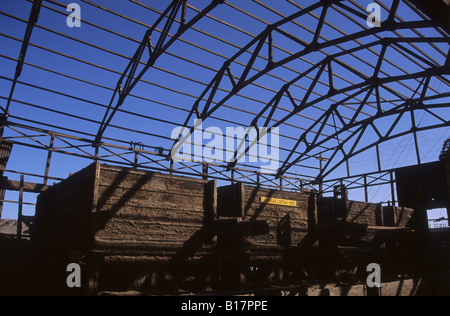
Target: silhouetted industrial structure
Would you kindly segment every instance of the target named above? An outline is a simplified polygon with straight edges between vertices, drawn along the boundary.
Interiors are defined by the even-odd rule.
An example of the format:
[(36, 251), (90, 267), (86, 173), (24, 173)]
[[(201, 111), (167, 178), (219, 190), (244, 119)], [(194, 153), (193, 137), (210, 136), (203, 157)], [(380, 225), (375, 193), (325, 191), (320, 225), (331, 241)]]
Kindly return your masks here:
[[(420, 148), (420, 133), (437, 130), (448, 133), (450, 88), (450, 8), (447, 0), (373, 0), (386, 15), (378, 28), (366, 25), (369, 12), (358, 0), (325, 0), (307, 4), (290, 0), (285, 2), (252, 0), (255, 12), (248, 11), (241, 1), (223, 0), (204, 1), (204, 8), (188, 0), (167, 1), (165, 10), (133, 0), (128, 5), (134, 5), (155, 17), (151, 26), (116, 9), (85, 0), (81, 3), (106, 17), (147, 30), (140, 42), (94, 21), (81, 19), (88, 26), (106, 33), (120, 43), (132, 40), (134, 55), (116, 52), (105, 43), (92, 43), (83, 36), (39, 23), (54, 14), (66, 16), (66, 4), (51, 0), (33, 0), (28, 21), (5, 11), (0, 16), (25, 27), (25, 37), (20, 39), (11, 34), (1, 33), (2, 40), (21, 43), (18, 59), (1, 54), (2, 61), (16, 63), (15, 75), (2, 74), (0, 80), (11, 85), (7, 95), (1, 94), (0, 219), (6, 204), (17, 205), (17, 220), (0, 220), (0, 294), (122, 295), (127, 294), (162, 295), (210, 294), (323, 295), (450, 295), (450, 229), (429, 230), (428, 210), (447, 209), (447, 222), (450, 215), (450, 140), (446, 140), (437, 161), (426, 163)], [(251, 153), (255, 144), (243, 139), (227, 162), (211, 162), (194, 155), (193, 161), (181, 161), (173, 155), (198, 128), (197, 121), (252, 128), (270, 133), (280, 128), (280, 166), (273, 174), (238, 158), (241, 153)], [(114, 88), (96, 78), (90, 79), (26, 59), (38, 50), (93, 68), (105, 78), (113, 78)], [(413, 165), (388, 167), (382, 162), (382, 144), (404, 137), (413, 139)], [(92, 96), (83, 96), (83, 89), (65, 92), (54, 81), (49, 85), (21, 81), (23, 70), (28, 68), (89, 86)], [(45, 95), (95, 107), (96, 111), (40, 105), (20, 89), (33, 88)], [(32, 40), (36, 29), (97, 53), (87, 58), (83, 50), (68, 52)], [(83, 168), (67, 169), (68, 176), (52, 175), (55, 156), (82, 161)], [(31, 161), (37, 151), (45, 156), (43, 168), (8, 167), (24, 155)], [(247, 30), (219, 18), (221, 12), (234, 13), (261, 27)], [(81, 265), (82, 287), (69, 289), (66, 282), (70, 262)], [(366, 283), (370, 263), (377, 263), (383, 271), (381, 288), (370, 288)], [(352, 160), (369, 151), (376, 160), (377, 167), (367, 165), (361, 172), (352, 173)], [(157, 71), (197, 85), (184, 91), (178, 83), (164, 80), (151, 72)], [(387, 186), (390, 194), (386, 200), (373, 202), (369, 193), (382, 186)], [(169, 55), (185, 66), (167, 70), (157, 63)], [(126, 67), (121, 73), (99, 62), (119, 58)], [(156, 107), (147, 112), (125, 106), (130, 99)], [(180, 138), (170, 138), (165, 130), (181, 126)], [(161, 96), (138, 89), (140, 85), (161, 89)], [(227, 50), (215, 49), (208, 39), (232, 47)], [(28, 107), (34, 111), (23, 115), (13, 107)], [(350, 192), (362, 192), (360, 201), (352, 200)], [(192, 37), (205, 36), (205, 45), (194, 42)], [(111, 97), (101, 103), (92, 99), (96, 95)], [(206, 20), (217, 23), (217, 30), (202, 23)], [(35, 202), (24, 201), (25, 194), (34, 194)], [(24, 213), (26, 205), (36, 210), (32, 216)], [(17, 194), (17, 202), (7, 198), (8, 191)], [(232, 42), (222, 28), (236, 34)], [(183, 47), (200, 51), (209, 58), (191, 52)], [(273, 17), (265, 20), (263, 12)], [(13, 156), (18, 149), (21, 157)]]

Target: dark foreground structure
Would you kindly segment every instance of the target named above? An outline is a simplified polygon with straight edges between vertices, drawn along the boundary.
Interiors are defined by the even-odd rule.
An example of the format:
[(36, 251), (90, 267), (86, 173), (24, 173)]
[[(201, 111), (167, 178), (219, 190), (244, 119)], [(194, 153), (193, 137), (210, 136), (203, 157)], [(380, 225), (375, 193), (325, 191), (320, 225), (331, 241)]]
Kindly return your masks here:
[[(271, 190), (239, 183), (218, 188), (216, 182), (94, 163), (44, 192), (38, 198), (35, 221), (29, 239), (18, 240), (12, 235), (1, 239), (2, 260), (1, 265), (2, 294), (112, 295), (135, 294), (157, 295), (214, 294), (320, 295), (416, 295), (449, 294), (449, 230), (428, 231), (426, 212), (427, 204), (413, 204), (419, 200), (449, 205), (441, 189), (430, 200), (424, 195), (432, 193), (428, 184), (416, 169), (428, 166), (419, 166), (410, 172), (407, 188), (399, 181), (399, 196), (405, 196), (404, 204), (415, 208), (385, 206), (349, 200), (345, 187), (336, 186), (334, 197), (323, 197), (315, 192), (292, 192)], [(381, 266), (383, 284), (381, 288), (369, 288), (366, 283), (369, 273), (367, 268), (372, 262)], [(71, 271), (66, 269), (71, 262), (81, 266), (81, 288), (69, 288), (66, 281)], [(442, 162), (436, 176), (448, 175), (448, 162)], [(401, 195), (414, 188), (418, 194)], [(425, 184), (424, 190), (417, 187), (417, 183)], [(398, 170), (405, 176), (405, 170)]]
[[(333, 295), (450, 295), (450, 229), (429, 230), (427, 211), (438, 208), (450, 210), (450, 141), (446, 142), (439, 161), (426, 164), (450, 128), (450, 0), (392, 0), (250, 1), (228, 0), (100, 1), (82, 0), (82, 11), (55, 0), (22, 0), (0, 7), (1, 41), (0, 70), (0, 295)], [(9, 216), (17, 209), (17, 221), (2, 220), (3, 205)], [(213, 133), (222, 145), (232, 139), (233, 147), (210, 144)], [(225, 159), (208, 159), (221, 148)], [(378, 191), (388, 186), (390, 190), (379, 202)], [(348, 198), (357, 190), (364, 202)], [(178, 159), (188, 151), (194, 149), (188, 161)], [(222, 133), (232, 127), (236, 134)]]

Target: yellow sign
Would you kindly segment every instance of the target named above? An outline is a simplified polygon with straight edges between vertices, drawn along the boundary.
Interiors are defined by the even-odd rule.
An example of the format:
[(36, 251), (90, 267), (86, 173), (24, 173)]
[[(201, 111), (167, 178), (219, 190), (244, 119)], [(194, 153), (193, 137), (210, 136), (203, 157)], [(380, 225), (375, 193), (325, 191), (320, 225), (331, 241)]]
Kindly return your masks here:
[(277, 205), (285, 206), (296, 207), (297, 205), (297, 201), (280, 199), (273, 198), (261, 197), (261, 202), (263, 203)]

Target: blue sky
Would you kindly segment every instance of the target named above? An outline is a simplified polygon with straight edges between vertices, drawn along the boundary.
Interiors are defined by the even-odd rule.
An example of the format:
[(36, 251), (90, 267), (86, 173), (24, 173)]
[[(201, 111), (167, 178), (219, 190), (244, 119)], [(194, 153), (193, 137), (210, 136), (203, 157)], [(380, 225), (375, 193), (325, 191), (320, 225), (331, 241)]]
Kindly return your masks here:
[[(95, 134), (121, 73), (136, 50), (146, 30), (169, 4), (169, 0), (112, 1), (102, 0), (92, 1), (97, 7), (88, 1), (59, 0), (63, 6), (76, 1), (81, 7), (82, 28), (70, 28), (66, 26), (67, 13), (63, 7), (45, 1), (38, 24), (33, 33), (24, 69), (14, 94), (11, 112), (14, 121), (71, 135), (89, 138)], [(277, 0), (273, 1), (241, 1), (233, 0), (215, 9), (169, 49), (145, 75), (114, 118), (104, 137), (121, 140), (116, 144), (125, 145), (132, 141), (141, 142), (150, 147), (159, 146), (170, 149), (172, 129), (183, 124), (195, 101), (226, 60), (235, 54), (255, 36), (263, 32), (266, 27), (295, 12), (300, 4), (304, 6), (313, 2)], [(311, 54), (274, 70), (243, 90), (205, 122), (205, 126), (215, 126), (224, 129), (231, 124), (248, 126), (263, 105), (288, 81), (324, 58), (324, 54)], [(0, 7), (0, 70), (0, 105), (4, 107), (10, 88), (26, 25), (22, 20), (27, 20), (32, 3), (24, 0), (2, 0)], [(383, 170), (417, 163), (413, 138), (410, 134), (380, 145)], [(27, 147), (15, 146), (7, 170), (36, 174), (44, 173), (47, 152)], [(418, 133), (420, 155), (423, 163), (437, 160), (443, 143), (450, 135), (448, 127)], [(89, 164), (90, 160), (54, 153), (49, 175), (56, 178), (64, 178)], [(343, 35), (333, 27), (338, 27), (347, 34), (363, 28), (355, 23), (341, 23), (343, 15), (333, 10), (329, 15), (322, 36), (330, 40)], [(382, 72), (391, 75), (403, 74), (402, 69), (413, 72), (417, 66), (392, 48), (386, 53), (390, 62), (383, 63)], [(284, 26), (284, 30), (296, 34), (304, 41), (310, 41), (318, 20), (312, 15), (307, 15)], [(282, 146), (289, 148), (301, 132), (301, 128), (311, 124), (311, 120), (304, 117), (295, 117), (282, 127)], [(374, 148), (350, 159), (352, 175), (377, 170), (377, 161)], [(372, 52), (365, 51), (355, 55), (359, 58), (344, 56), (342, 60), (362, 72), (370, 72), (381, 47), (374, 47)], [(424, 51), (439, 64), (446, 60), (439, 51), (448, 52), (448, 43), (437, 43), (434, 48), (422, 43), (413, 47)], [(273, 56), (278, 60), (288, 56), (286, 50), (293, 51), (300, 49), (282, 35), (274, 38), (277, 48)], [(390, 187), (371, 187), (370, 198), (373, 202), (390, 200)], [(408, 96), (420, 82), (405, 81), (389, 86)], [(435, 118), (424, 111), (418, 111), (415, 118), (420, 127), (435, 124)], [(345, 86), (348, 82), (357, 80), (355, 74), (342, 68), (342, 78), (335, 78), (336, 87)], [(404, 20), (413, 21), (420, 18), (402, 3), (398, 13)], [(449, 92), (449, 85), (433, 77), (429, 86), (439, 93)], [(239, 74), (248, 60), (250, 54), (242, 54), (232, 66), (233, 73)], [(299, 98), (306, 92), (297, 86), (309, 86), (311, 78), (303, 78), (291, 92)], [(17, 204), (6, 203), (3, 217), (13, 217), (17, 210)], [(342, 43), (341, 48), (351, 48), (373, 41), (371, 36), (357, 42)], [(289, 171), (300, 174), (313, 174), (316, 170), (296, 166)], [(331, 174), (331, 179), (347, 175), (343, 164)], [(434, 29), (419, 30), (424, 37), (441, 36)], [(399, 130), (410, 128), (410, 118), (404, 117), (398, 125)], [(389, 128), (394, 118), (387, 118), (379, 122), (379, 129)], [(312, 108), (301, 113), (315, 119), (319, 114), (318, 109)], [(433, 110), (437, 115), (449, 119), (449, 108)], [(191, 5), (202, 10), (210, 1), (199, 0)], [(284, 97), (280, 106), (286, 110), (293, 106)], [(418, 36), (412, 30), (398, 31), (403, 36)], [(260, 57), (255, 63), (256, 68), (262, 69), (266, 61)], [(319, 84), (314, 93), (326, 93), (327, 87)], [(360, 190), (351, 193), (353, 199), (364, 199)], [(306, 166), (318, 168), (318, 161), (308, 159)], [(368, 132), (363, 144), (374, 140), (375, 134)], [(340, 48), (330, 47), (324, 53), (333, 54), (340, 52)], [(190, 6), (187, 12), (187, 21), (197, 13)], [(353, 1), (364, 8), (372, 1), (359, 0)], [(9, 192), (5, 200), (17, 200), (17, 193)], [(280, 120), (287, 111), (275, 112), (275, 118)], [(318, 108), (328, 108), (329, 102), (325, 101), (317, 104)], [(34, 203), (36, 196), (31, 194), (26, 197), (27, 202)], [(48, 144), (49, 137), (35, 137), (39, 141)], [(4, 136), (20, 135), (16, 131), (8, 130)], [(43, 181), (27, 175), (27, 182)], [(7, 177), (17, 180), (18, 174), (10, 172)], [(343, 114), (352, 116), (352, 110), (341, 109)], [(97, 6), (105, 7), (118, 14), (108, 13)], [(34, 210), (32, 204), (25, 209), (31, 215)], [(324, 133), (333, 133), (333, 127), (327, 127)], [(60, 139), (55, 146), (66, 146)], [(390, 31), (380, 36), (394, 36)], [(383, 90), (385, 98), (393, 97)], [(224, 84), (223, 89), (229, 89), (231, 84)], [(374, 107), (365, 109), (370, 115)], [(389, 7), (392, 1), (382, 1)], [(382, 9), (382, 18), (388, 14)], [(132, 114), (141, 113), (145, 118)], [(288, 153), (282, 152), (282, 159)], [(319, 10), (312, 13), (320, 15)]]

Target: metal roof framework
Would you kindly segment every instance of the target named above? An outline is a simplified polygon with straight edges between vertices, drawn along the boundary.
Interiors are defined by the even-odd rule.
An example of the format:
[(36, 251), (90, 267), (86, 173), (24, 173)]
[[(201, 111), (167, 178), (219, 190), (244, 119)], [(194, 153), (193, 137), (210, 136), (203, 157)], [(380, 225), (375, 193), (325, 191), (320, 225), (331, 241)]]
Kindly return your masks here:
[[(19, 58), (8, 52), (0, 53), (1, 62), (15, 66), (15, 72), (1, 74), (0, 80), (9, 87), (0, 96), (4, 118), (2, 124), (2, 139), (22, 148), (42, 151), (46, 156), (43, 169), (5, 169), (7, 176), (24, 175), (38, 180), (27, 188), (31, 192), (38, 192), (51, 182), (60, 180), (61, 176), (52, 174), (52, 159), (57, 155), (179, 174), (286, 189), (314, 188), (329, 193), (336, 184), (345, 182), (349, 188), (364, 188), (367, 198), (369, 186), (394, 183), (393, 170), (383, 166), (380, 146), (392, 140), (412, 136), (418, 164), (423, 159), (418, 134), (432, 130), (449, 130), (450, 77), (449, 36), (447, 26), (436, 19), (431, 19), (416, 7), (418, 0), (374, 0), (382, 11), (382, 22), (379, 27), (369, 27), (367, 5), (373, 2), (360, 0), (285, 1), (181, 0), (155, 2), (131, 0), (117, 5), (104, 1), (81, 0), (83, 31), (75, 32), (63, 23), (54, 23), (55, 16), (65, 21), (68, 3), (51, 0), (25, 1), (31, 12), (28, 18), (3, 10), (0, 15), (7, 25), (25, 27), (25, 37), (5, 29), (0, 32), (2, 42), (21, 47)], [(251, 153), (256, 143), (241, 140), (228, 163), (208, 162), (198, 156), (192, 163), (173, 160), (171, 151), (183, 144), (171, 138), (170, 131), (180, 125), (193, 134), (198, 127), (193, 119), (221, 127), (230, 126), (265, 128), (268, 134), (279, 127), (281, 168), (272, 173), (261, 171), (260, 165), (240, 161), (240, 156)], [(352, 172), (352, 160), (369, 151), (377, 156), (377, 168), (363, 172)], [(55, 80), (49, 81), (28, 75), (34, 71)], [(33, 97), (33, 92), (49, 100), (44, 104)], [(81, 70), (76, 71), (63, 66), (65, 62)], [(81, 89), (67, 89), (68, 85), (80, 85)], [(450, 8), (440, 0), (443, 10)], [(344, 166), (344, 174), (335, 173)]]

